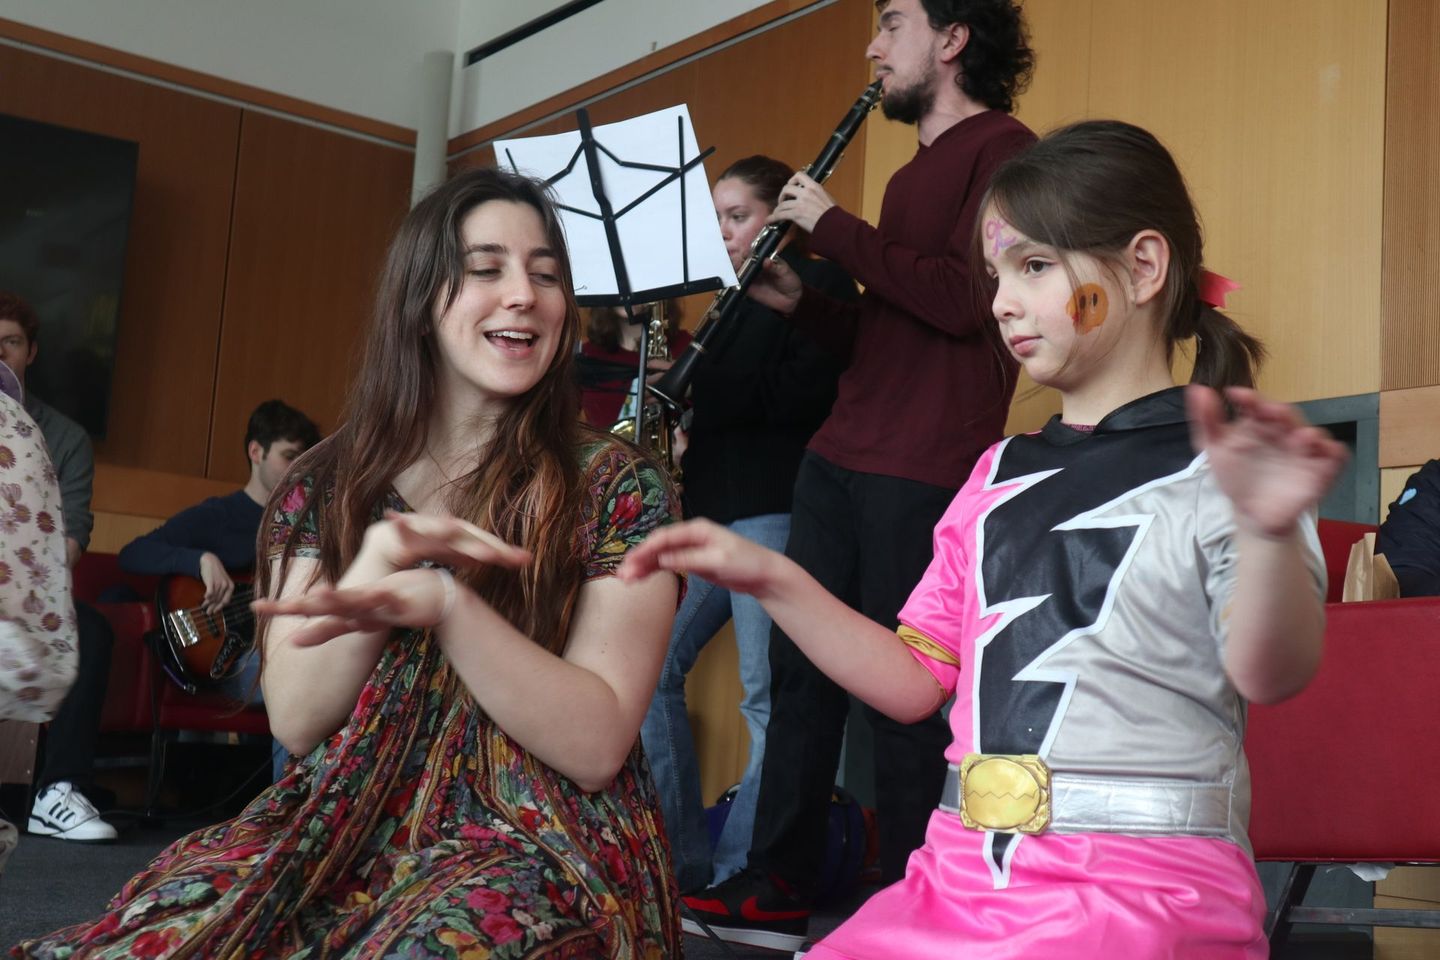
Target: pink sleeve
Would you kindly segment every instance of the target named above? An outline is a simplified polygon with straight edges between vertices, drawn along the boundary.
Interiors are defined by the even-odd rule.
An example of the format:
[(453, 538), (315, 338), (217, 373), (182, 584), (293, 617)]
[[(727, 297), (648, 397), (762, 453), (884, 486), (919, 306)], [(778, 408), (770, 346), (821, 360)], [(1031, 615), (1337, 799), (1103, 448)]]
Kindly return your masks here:
[(947, 693), (954, 693), (962, 665), (961, 652), (976, 620), (973, 568), (976, 517), (975, 490), (981, 486), (994, 454), (993, 448), (985, 453), (964, 487), (960, 490), (935, 529), (933, 537), (934, 556), (925, 573), (899, 614), (899, 634), (919, 662), (928, 669)]

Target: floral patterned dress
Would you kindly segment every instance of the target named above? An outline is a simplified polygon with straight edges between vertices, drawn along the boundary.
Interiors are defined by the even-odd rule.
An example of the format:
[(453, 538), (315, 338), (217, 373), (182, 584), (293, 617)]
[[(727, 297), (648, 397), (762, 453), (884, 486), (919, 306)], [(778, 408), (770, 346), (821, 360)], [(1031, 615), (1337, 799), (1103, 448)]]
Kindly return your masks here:
[[(638, 744), (609, 788), (589, 794), (532, 756), (483, 714), (426, 630), (396, 631), (345, 727), (301, 760), (234, 820), (182, 837), (125, 886), (100, 921), (78, 925), (15, 948), (18, 957), (415, 958), (660, 958), (680, 955), (678, 903), (658, 804)], [(674, 518), (667, 482), (652, 468), (608, 440), (582, 450), (589, 494), (581, 537), (588, 577), (606, 576), (647, 532)], [(297, 491), (281, 505), (283, 539), (304, 497)], [(304, 531), (308, 555), (315, 556), (313, 531)]]
[(37, 425), (19, 402), (0, 393), (0, 718), (42, 722), (52, 718), (73, 681), (77, 666), (76, 624), (66, 552), (58, 479)]

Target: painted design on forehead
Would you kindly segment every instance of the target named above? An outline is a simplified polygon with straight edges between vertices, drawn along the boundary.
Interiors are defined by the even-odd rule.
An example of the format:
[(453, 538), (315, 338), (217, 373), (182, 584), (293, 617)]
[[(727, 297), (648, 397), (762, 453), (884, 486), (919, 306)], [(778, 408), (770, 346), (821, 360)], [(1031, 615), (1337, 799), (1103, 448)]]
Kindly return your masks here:
[(1103, 287), (1094, 283), (1086, 283), (1078, 287), (1067, 302), (1065, 309), (1075, 325), (1077, 333), (1086, 334), (1095, 330), (1104, 324), (1108, 315), (1108, 297)]
[(995, 217), (986, 221), (985, 234), (986, 238), (991, 241), (991, 258), (998, 258), (1003, 251), (1018, 242), (1020, 238), (1006, 232), (1008, 225), (1002, 220)]

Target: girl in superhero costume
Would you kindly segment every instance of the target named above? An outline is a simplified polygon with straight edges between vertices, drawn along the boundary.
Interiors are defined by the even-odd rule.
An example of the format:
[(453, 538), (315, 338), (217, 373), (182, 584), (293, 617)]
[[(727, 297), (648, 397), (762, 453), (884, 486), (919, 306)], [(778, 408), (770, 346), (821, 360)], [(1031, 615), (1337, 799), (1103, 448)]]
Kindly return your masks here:
[[(1303, 689), (1318, 666), (1323, 628), (1324, 573), (1313, 520), (1315, 506), (1343, 464), (1345, 449), (1286, 405), (1265, 400), (1251, 388), (1261, 345), (1215, 309), (1227, 282), (1202, 270), (1200, 229), (1183, 178), (1166, 149), (1149, 133), (1125, 123), (1083, 122), (1054, 132), (997, 171), (978, 220), (975, 262), (986, 265), (998, 338), (1035, 381), (1060, 391), (1063, 411), (1037, 433), (1009, 438), (987, 451), (935, 531), (935, 557), (895, 624), (875, 625), (830, 596), (791, 562), (701, 521), (657, 531), (624, 560), (622, 578), (680, 569), (753, 595), (820, 668), (860, 698), (897, 719), (922, 718), (953, 695), (947, 789), (903, 880), (881, 892), (808, 954), (809, 958), (1265, 957), (1264, 902), (1246, 840), (1250, 780), (1242, 748), (1247, 700), (1271, 704)], [(1194, 340), (1192, 387), (1175, 387), (1170, 362), (1176, 346)]]

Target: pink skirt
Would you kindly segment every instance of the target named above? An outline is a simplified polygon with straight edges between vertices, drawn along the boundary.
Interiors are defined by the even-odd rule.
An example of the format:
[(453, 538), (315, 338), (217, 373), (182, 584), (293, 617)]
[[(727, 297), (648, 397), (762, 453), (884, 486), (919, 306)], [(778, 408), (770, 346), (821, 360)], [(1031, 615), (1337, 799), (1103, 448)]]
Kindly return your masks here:
[(985, 834), (965, 829), (953, 814), (938, 811), (930, 820), (926, 844), (911, 856), (904, 879), (874, 895), (859, 911), (809, 952), (807, 960), (997, 960), (1064, 957), (1070, 960), (1198, 958), (1209, 960), (1265, 960), (1269, 949), (1263, 934), (1265, 900), (1251, 859), (1238, 847), (1224, 840), (1188, 837), (1140, 838), (1109, 834), (1047, 834), (1022, 838), (1012, 857), (1008, 886), (998, 890), (981, 854)]

